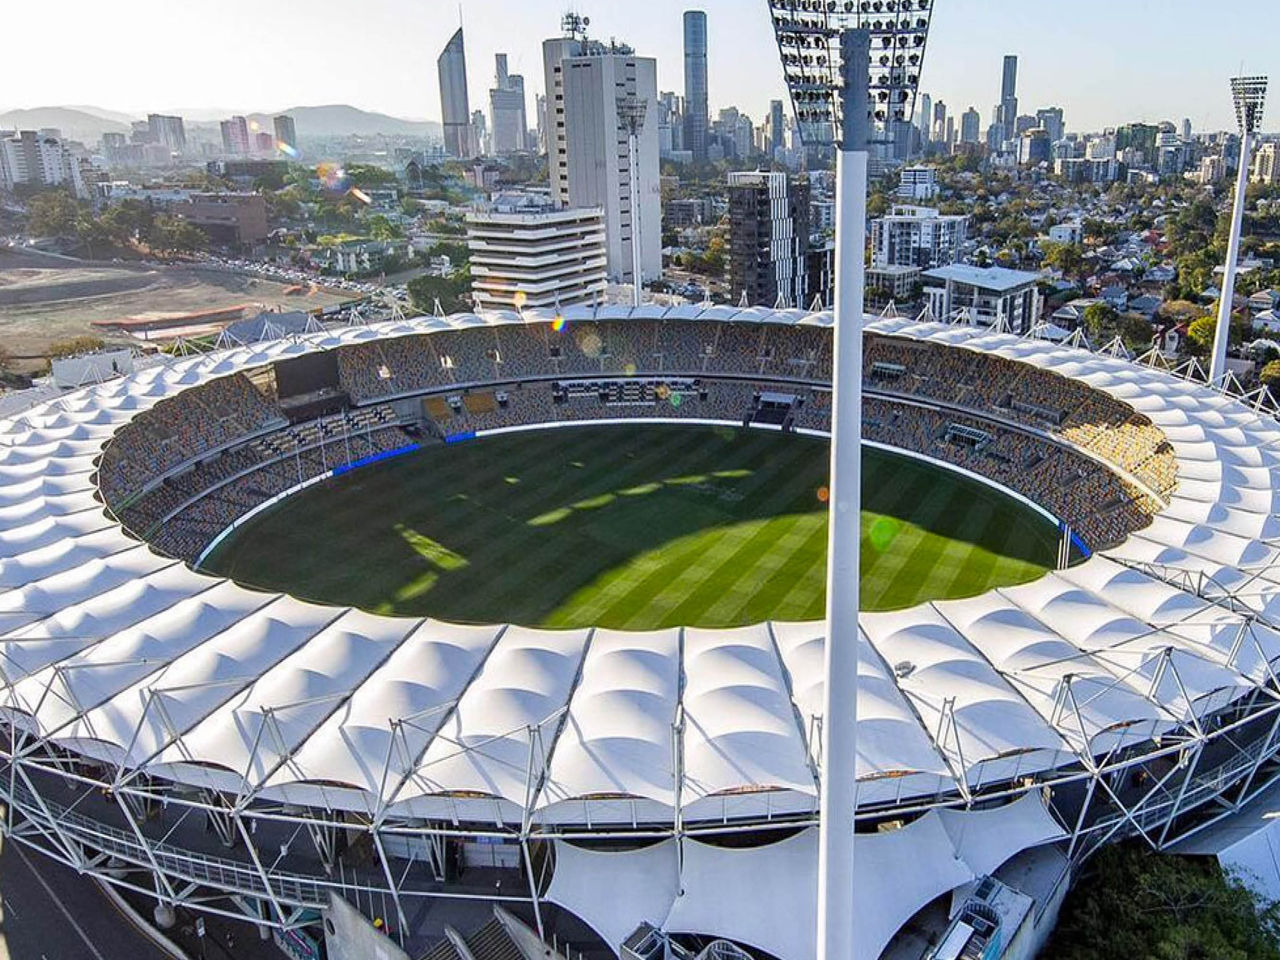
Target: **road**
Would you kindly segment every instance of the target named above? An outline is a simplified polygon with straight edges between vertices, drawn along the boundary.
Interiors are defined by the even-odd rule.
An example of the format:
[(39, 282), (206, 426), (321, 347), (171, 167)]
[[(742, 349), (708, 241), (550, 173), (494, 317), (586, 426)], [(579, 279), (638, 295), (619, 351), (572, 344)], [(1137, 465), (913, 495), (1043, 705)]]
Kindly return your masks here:
[(6, 839), (0, 846), (0, 960), (168, 960), (167, 956), (131, 924), (88, 878)]

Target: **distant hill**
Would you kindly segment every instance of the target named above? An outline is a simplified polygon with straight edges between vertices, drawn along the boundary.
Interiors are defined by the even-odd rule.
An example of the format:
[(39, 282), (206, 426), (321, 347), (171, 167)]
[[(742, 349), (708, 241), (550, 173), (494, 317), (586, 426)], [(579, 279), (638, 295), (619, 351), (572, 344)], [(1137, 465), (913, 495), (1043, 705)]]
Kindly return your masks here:
[[(275, 112), (293, 116), (299, 137), (325, 137), (383, 134), (387, 135), (440, 138), (441, 134), (440, 123), (404, 120), (381, 113), (366, 111), (347, 105), (298, 106)], [(271, 114), (255, 114), (250, 116), (266, 129), (270, 129)]]
[(129, 133), (131, 128), (126, 124), (87, 112), (83, 110), (65, 107), (42, 107), (38, 108), (13, 110), (0, 114), (0, 129), (36, 130), (50, 127), (59, 129), (65, 138), (94, 144), (105, 132)]
[[(284, 113), (294, 117), (299, 137), (336, 137), (379, 134), (441, 139), (441, 126), (438, 122), (406, 120), (341, 104), (315, 106), (298, 106), (279, 111), (247, 113), (245, 117), (257, 122), (262, 130), (272, 130), (272, 116)], [(52, 127), (60, 129), (67, 138), (95, 144), (105, 132), (130, 133), (128, 115), (94, 106), (58, 106), (16, 110), (0, 114), (0, 128), (33, 129)], [(217, 121), (207, 121), (208, 110), (167, 109), (164, 113), (187, 117), (189, 128), (216, 128)], [(227, 110), (222, 116), (229, 116), (237, 111)]]

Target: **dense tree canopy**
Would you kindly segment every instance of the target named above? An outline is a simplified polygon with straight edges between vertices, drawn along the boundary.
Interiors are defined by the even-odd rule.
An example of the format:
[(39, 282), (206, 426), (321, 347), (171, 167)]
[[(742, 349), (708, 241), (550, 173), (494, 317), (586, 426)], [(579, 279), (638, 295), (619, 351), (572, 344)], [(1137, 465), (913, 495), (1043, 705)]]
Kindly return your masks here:
[(1275, 905), (1259, 904), (1247, 890), (1226, 878), (1215, 861), (1152, 853), (1144, 847), (1120, 845), (1106, 848), (1085, 865), (1064, 905), (1057, 930), (1041, 956), (1055, 960), (1280, 960), (1280, 912)]

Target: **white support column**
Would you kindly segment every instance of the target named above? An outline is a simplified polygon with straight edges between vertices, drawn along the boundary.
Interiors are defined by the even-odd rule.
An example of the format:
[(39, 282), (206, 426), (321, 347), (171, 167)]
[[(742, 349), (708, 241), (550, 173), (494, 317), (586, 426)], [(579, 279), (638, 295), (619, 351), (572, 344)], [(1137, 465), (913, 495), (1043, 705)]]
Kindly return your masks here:
[(642, 292), (641, 201), (638, 182), (638, 131), (633, 125), (629, 132), (629, 170), (632, 230), (631, 235), (633, 278), (633, 307), (641, 306)]
[(1210, 372), (1210, 382), (1215, 385), (1223, 385), (1227, 373), (1226, 356), (1230, 332), (1230, 323), (1241, 241), (1242, 229), (1250, 167), (1249, 161), (1252, 150), (1252, 133), (1246, 128), (1242, 134), (1240, 158), (1227, 255), (1223, 278)]
[(837, 160), (835, 312), (832, 428), (827, 588), (824, 711), (820, 801), (817, 960), (851, 960), (855, 959), (854, 913), (854, 828), (856, 805), (856, 749), (861, 488), (862, 340), (865, 276), (864, 256), (868, 174), (866, 134), (870, 33), (852, 29), (842, 35), (845, 78), (843, 138)]

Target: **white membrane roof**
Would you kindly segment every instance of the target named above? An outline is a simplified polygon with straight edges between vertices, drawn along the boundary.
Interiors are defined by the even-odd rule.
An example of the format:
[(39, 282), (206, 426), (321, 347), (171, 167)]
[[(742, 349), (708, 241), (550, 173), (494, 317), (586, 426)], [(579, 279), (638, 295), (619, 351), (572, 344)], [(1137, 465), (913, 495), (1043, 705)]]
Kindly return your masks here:
[[(604, 826), (810, 814), (816, 809), (824, 631), (822, 623), (772, 623), (737, 629), (681, 629), (641, 633), (449, 624), (378, 616), (254, 591), (195, 572), (128, 537), (94, 498), (94, 461), (113, 434), (139, 412), (192, 386), (281, 357), (382, 338), (551, 319), (509, 314), (424, 318), (311, 335), (170, 362), (0, 419), (0, 670), (6, 715), (33, 733), (82, 753), (160, 777), (299, 803), (389, 815)], [(1053, 344), (972, 328), (883, 319), (867, 322), (868, 331), (980, 351), (1063, 373), (1130, 403), (1165, 431), (1178, 462), (1180, 486), (1156, 522), (1105, 554), (1022, 587), (861, 618), (858, 793), (864, 804), (918, 801), (1034, 775), (1189, 725), (1265, 684), (1280, 653), (1280, 635), (1249, 614), (1280, 611), (1276, 507), (1280, 425), (1236, 400), (1161, 371)], [(831, 326), (830, 314), (648, 306), (621, 313), (647, 319)], [(581, 309), (568, 311), (569, 323), (592, 319)], [(1211, 602), (1232, 592), (1235, 606)]]

